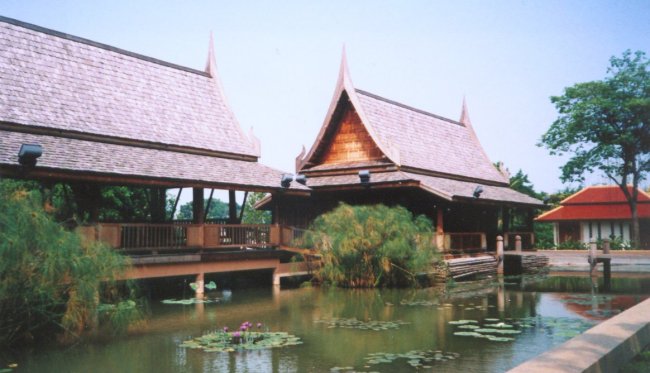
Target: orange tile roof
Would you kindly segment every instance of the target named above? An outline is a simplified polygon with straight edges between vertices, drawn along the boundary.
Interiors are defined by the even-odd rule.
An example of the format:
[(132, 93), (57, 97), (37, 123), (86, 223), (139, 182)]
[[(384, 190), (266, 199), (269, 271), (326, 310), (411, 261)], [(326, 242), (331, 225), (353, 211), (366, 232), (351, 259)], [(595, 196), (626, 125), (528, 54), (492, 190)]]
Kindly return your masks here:
[[(593, 186), (585, 188), (562, 201), (560, 206), (537, 217), (535, 220), (549, 222), (555, 221), (580, 220), (626, 220), (631, 219), (631, 212), (627, 202), (623, 193), (618, 186), (613, 186)], [(641, 190), (639, 190), (637, 210), (639, 218), (650, 218), (650, 196)]]

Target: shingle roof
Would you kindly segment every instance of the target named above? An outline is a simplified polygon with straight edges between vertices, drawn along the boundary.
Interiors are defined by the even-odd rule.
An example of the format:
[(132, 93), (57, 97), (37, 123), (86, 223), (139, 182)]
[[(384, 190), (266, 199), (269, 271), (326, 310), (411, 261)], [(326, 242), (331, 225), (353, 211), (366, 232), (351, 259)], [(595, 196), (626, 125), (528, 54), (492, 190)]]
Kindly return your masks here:
[(181, 67), (97, 43), (5, 18), (0, 17), (0, 88), (0, 121), (38, 127), (171, 145), (250, 157), (258, 157), (254, 144), (242, 132), (222, 93), (217, 77), (207, 73)]
[[(628, 220), (632, 218), (628, 203), (623, 193), (618, 186), (613, 186), (595, 186), (587, 187), (563, 200), (558, 207), (539, 216), (535, 220), (551, 222), (553, 221), (580, 220)], [(639, 218), (650, 218), (650, 195), (639, 189), (637, 210)]]
[[(51, 136), (14, 132), (0, 130), (0, 168), (8, 166), (18, 167), (17, 155), (21, 144), (28, 143), (36, 143), (42, 145), (44, 150), (43, 154), (38, 160), (37, 171), (41, 173), (60, 172), (73, 173), (77, 176), (90, 173), (95, 176), (107, 176), (117, 180), (145, 179), (177, 186), (198, 185), (207, 187), (230, 186), (241, 186), (243, 190), (257, 189), (270, 191), (279, 189), (282, 172), (255, 162), (184, 153), (114, 144), (98, 144), (97, 142)], [(291, 189), (307, 191), (309, 189), (297, 183), (291, 183)]]
[(472, 129), (461, 123), (403, 105), (358, 89), (356, 91), (364, 113), (370, 124), (381, 141), (391, 144), (399, 150), (399, 158), (401, 165), (439, 173), (499, 182), (507, 182), (503, 176), (484, 155), (482, 147), (473, 136)]
[[(477, 184), (476, 182), (464, 181), (400, 171), (391, 171), (389, 172), (371, 172), (370, 185), (385, 183), (404, 183), (415, 182), (421, 188), (430, 193), (447, 200), (474, 199), (473, 193), (477, 186), (481, 186), (483, 190), (479, 198), (482, 201), (534, 206), (541, 206), (543, 202), (505, 186), (500, 186), (488, 184)], [(331, 187), (360, 185), (358, 174), (342, 174), (344, 175), (322, 176), (310, 177), (307, 182), (307, 186), (315, 190)]]
[[(341, 106), (349, 104), (343, 99), (348, 98), (368, 134), (387, 159), (398, 167), (412, 171), (477, 181), (483, 181), (494, 184), (507, 185), (509, 180), (494, 167), (481, 146), (472, 127), (464, 104), (460, 122), (449, 119), (374, 95), (365, 91), (354, 88), (349, 75), (344, 55), (334, 96), (320, 132), (313, 146), (304, 158), (298, 162), (298, 171), (310, 171), (319, 170), (318, 157), (335, 131), (331, 130), (337, 125), (337, 113), (341, 112)], [(342, 164), (342, 168), (348, 165)]]

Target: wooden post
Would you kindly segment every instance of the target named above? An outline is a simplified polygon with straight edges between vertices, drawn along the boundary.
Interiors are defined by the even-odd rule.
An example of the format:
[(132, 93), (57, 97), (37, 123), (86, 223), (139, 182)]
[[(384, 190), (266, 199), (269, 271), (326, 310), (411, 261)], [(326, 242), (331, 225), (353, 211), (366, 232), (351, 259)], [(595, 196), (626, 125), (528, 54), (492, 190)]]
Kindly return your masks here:
[(497, 245), (496, 243), (497, 257), (498, 262), (497, 273), (499, 275), (503, 275), (504, 269), (504, 252), (503, 237), (499, 235), (498, 237), (497, 235)]
[(196, 298), (202, 299), (201, 298), (203, 297), (204, 293), (204, 273), (202, 272), (198, 274), (197, 273), (195, 281), (196, 287), (195, 292)]
[(593, 276), (597, 275), (597, 244), (595, 240), (592, 240), (589, 245), (589, 256), (588, 260), (590, 265), (590, 275)]
[(444, 229), (443, 225), (444, 221), (443, 216), (443, 207), (438, 205), (437, 209), (436, 222), (436, 245), (439, 251), (444, 251), (449, 248), (445, 248), (444, 239)]
[(516, 235), (515, 238), (515, 251), (517, 252), (521, 252), (522, 250), (522, 240), (520, 235)]
[(204, 188), (193, 188), (193, 224), (204, 224)]
[(609, 254), (610, 252), (610, 241), (608, 238), (604, 238), (606, 239), (603, 239), (603, 254)]
[(236, 191), (234, 190), (229, 190), (229, 224), (240, 224), (237, 220), (236, 201)]

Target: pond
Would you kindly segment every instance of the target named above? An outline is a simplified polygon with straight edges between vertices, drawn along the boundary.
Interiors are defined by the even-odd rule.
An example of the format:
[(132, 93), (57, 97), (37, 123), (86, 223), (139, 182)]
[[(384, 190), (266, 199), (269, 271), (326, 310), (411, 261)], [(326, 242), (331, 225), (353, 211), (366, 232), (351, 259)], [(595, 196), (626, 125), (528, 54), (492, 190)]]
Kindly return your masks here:
[[(13, 371), (46, 372), (389, 372), (503, 372), (563, 342), (601, 321), (645, 299), (650, 288), (650, 278), (614, 278), (606, 291), (601, 283), (597, 290), (587, 278), (547, 276), (538, 277), (508, 278), (500, 283), (494, 280), (455, 284), (443, 288), (386, 290), (350, 290), (322, 287), (275, 290), (270, 288), (244, 289), (223, 293), (218, 290), (208, 293), (208, 303), (186, 305), (151, 301), (151, 319), (128, 336), (101, 343), (97, 342), (60, 349), (49, 349), (34, 351), (15, 358), (17, 366)], [(237, 328), (244, 321), (263, 324), (262, 329), (288, 332), (300, 339), (300, 344), (278, 348), (230, 352), (207, 352), (202, 349), (184, 347), (184, 342), (224, 327)]]

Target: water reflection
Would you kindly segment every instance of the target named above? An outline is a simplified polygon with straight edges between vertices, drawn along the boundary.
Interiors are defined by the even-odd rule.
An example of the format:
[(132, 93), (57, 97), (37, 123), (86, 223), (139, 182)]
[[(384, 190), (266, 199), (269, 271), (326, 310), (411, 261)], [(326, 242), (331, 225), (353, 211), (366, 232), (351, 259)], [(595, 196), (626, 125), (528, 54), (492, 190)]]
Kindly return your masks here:
[[(65, 350), (36, 351), (19, 359), (19, 371), (113, 372), (117, 371), (160, 372), (321, 372), (336, 367), (350, 367), (364, 371), (416, 371), (405, 359), (368, 365), (368, 357), (382, 353), (407, 354), (411, 351), (429, 351), (425, 354), (433, 359), (437, 351), (461, 354), (458, 358), (446, 361), (430, 361), (424, 371), (458, 372), (489, 371), (504, 371), (562, 342), (600, 320), (641, 301), (645, 297), (639, 289), (650, 289), (650, 279), (613, 279), (610, 292), (603, 294), (602, 287), (595, 289), (588, 278), (540, 277), (536, 278), (511, 278), (459, 284), (443, 288), (384, 290), (345, 290), (333, 288), (310, 288), (278, 291), (271, 289), (233, 290), (227, 300), (219, 292), (207, 293), (208, 297), (219, 298), (218, 302), (187, 305), (151, 303), (152, 316), (147, 324), (133, 329), (131, 336), (102, 344), (88, 344)], [(226, 326), (236, 329), (243, 321), (262, 322), (273, 331), (287, 331), (303, 339), (304, 345), (276, 349), (228, 353), (207, 352), (178, 347), (182, 342)], [(448, 322), (461, 319), (475, 320), (482, 325), (493, 323), (492, 319), (515, 325), (522, 332), (512, 336), (514, 341), (496, 342), (482, 338), (460, 337), (452, 334), (459, 330)], [(378, 330), (358, 328), (343, 328), (315, 321), (336, 318), (359, 320), (359, 326), (376, 321), (401, 322), (398, 327)]]

